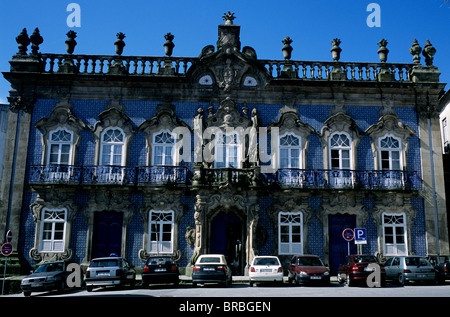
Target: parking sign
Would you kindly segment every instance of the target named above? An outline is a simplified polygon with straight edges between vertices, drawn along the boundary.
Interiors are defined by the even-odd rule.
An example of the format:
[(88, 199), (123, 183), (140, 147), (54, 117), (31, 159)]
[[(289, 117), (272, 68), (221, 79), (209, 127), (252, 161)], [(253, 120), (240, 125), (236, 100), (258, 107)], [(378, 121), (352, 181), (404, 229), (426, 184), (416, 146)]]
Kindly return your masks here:
[(355, 228), (354, 231), (355, 239), (355, 244), (367, 244), (366, 228)]

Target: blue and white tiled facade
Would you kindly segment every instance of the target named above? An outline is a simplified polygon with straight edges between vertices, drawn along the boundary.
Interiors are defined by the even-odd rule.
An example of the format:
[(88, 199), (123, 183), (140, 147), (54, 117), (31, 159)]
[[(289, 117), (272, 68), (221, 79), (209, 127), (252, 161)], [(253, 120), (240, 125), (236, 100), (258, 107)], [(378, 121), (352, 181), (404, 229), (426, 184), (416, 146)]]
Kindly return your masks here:
[[(163, 73), (144, 76), (121, 73), (105, 86), (110, 75), (91, 75), (80, 72), (69, 72), (58, 81), (58, 73), (40, 72), (51, 86), (41, 87), (33, 102), (29, 127), (24, 192), (20, 206), (18, 252), (31, 266), (45, 259), (69, 257), (84, 265), (94, 256), (95, 214), (106, 211), (123, 214), (123, 234), (120, 238), (122, 254), (134, 265), (141, 266), (146, 256), (155, 252), (150, 245), (152, 227), (149, 212), (160, 204), (164, 211), (175, 209), (171, 226), (173, 254), (181, 267), (188, 267), (198, 254), (215, 250), (214, 241), (230, 252), (212, 230), (213, 224), (224, 228), (238, 222), (242, 232), (232, 237), (241, 239), (240, 268), (235, 273), (244, 274), (246, 265), (254, 255), (278, 255), (285, 260), (297, 252), (316, 254), (330, 264), (339, 260), (332, 249), (345, 241), (333, 242), (336, 217), (349, 214), (355, 221), (347, 225), (366, 228), (368, 243), (360, 245), (358, 252), (386, 257), (393, 254), (387, 246), (393, 243), (395, 251), (425, 256), (430, 250), (429, 208), (422, 192), (428, 181), (422, 179), (425, 159), (421, 131), (422, 119), (409, 89), (413, 82), (376, 85), (377, 81), (367, 81), (354, 92), (354, 82), (345, 80), (335, 87), (329, 79), (315, 84), (297, 77), (272, 76), (262, 63), (256, 64), (250, 48), (245, 48), (240, 53), (240, 43), (224, 43), (220, 37), (216, 51), (202, 54), (184, 74)], [(148, 186), (135, 183), (94, 184), (93, 179), (63, 183), (51, 181), (45, 173), (49, 154), (48, 131), (55, 130), (55, 124), (74, 130), (77, 141), (73, 146), (73, 173), (99, 165), (99, 136), (103, 130), (116, 124), (131, 131), (125, 149), (126, 162), (122, 166), (129, 172), (150, 165), (151, 147), (148, 143), (150, 131), (157, 132), (172, 124), (189, 128), (192, 137), (190, 159), (179, 164), (187, 168), (187, 181), (180, 186)], [(303, 185), (280, 185), (281, 175), (261, 170), (265, 163), (242, 166), (239, 176), (259, 181), (258, 185), (228, 179), (220, 184), (207, 179), (217, 171), (210, 165), (194, 163), (194, 121), (200, 111), (204, 114), (204, 121), (207, 126), (251, 127), (254, 110), (259, 120), (258, 126), (309, 131), (304, 139), (303, 163), (295, 172), (305, 178)], [(344, 132), (358, 140), (351, 148), (353, 157), (350, 170), (355, 171), (351, 188), (337, 188), (323, 182), (331, 176), (328, 137), (337, 131)], [(406, 147), (399, 151), (402, 158), (402, 184), (396, 187), (371, 187), (366, 179), (381, 170), (379, 159), (381, 151), (377, 144), (380, 136), (395, 135)], [(65, 218), (64, 251), (46, 251), (41, 249), (43, 223), (42, 210), (64, 207), (70, 215)], [(292, 230), (282, 238), (286, 228), (280, 221), (279, 214), (297, 214), (301, 213), (301, 222), (289, 227), (300, 227), (301, 235), (299, 243)], [(316, 183), (308, 188), (305, 180), (308, 172), (317, 173)], [(256, 87), (239, 86), (246, 75), (257, 81)], [(224, 34), (236, 32), (235, 24), (218, 26)], [(397, 225), (390, 226), (384, 215), (399, 216)], [(144, 97), (133, 91), (133, 83), (147, 91)], [(199, 86), (204, 75), (214, 82), (211, 86)], [(221, 213), (229, 223), (214, 224), (214, 219)], [(72, 93), (58, 96), (58, 87), (65, 91), (67, 85), (71, 86)], [(291, 252), (281, 250), (285, 238), (289, 240)], [(378, 95), (384, 88), (390, 99), (388, 103)], [(346, 97), (335, 97), (329, 93), (330, 87)], [(228, 66), (234, 71), (228, 79), (225, 75)], [(389, 228), (397, 229), (394, 243)], [(270, 136), (267, 145), (269, 153), (277, 150), (270, 147)], [(78, 78), (80, 83), (70, 80), (71, 76)], [(319, 175), (325, 178), (320, 183)]]

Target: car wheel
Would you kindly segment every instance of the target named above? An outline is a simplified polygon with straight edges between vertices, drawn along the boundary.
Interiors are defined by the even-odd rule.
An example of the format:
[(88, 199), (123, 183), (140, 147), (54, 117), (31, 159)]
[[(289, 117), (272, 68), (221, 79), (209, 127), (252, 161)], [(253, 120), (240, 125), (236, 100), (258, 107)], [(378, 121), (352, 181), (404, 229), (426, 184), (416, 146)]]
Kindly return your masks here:
[(27, 297), (29, 297), (31, 294), (31, 292), (24, 292), (24, 296)]
[(341, 274), (338, 274), (337, 276), (337, 280), (339, 284), (342, 284), (346, 282), (344, 281), (346, 280), (342, 279)]
[(93, 289), (93, 287), (91, 286), (87, 286), (86, 288), (88, 292), (91, 292)]
[(407, 283), (406, 282), (404, 274), (399, 274), (398, 279), (399, 284), (403, 286)]
[(192, 282), (192, 286), (194, 287), (197, 287), (197, 282)]
[(354, 283), (352, 279), (351, 279), (349, 274), (347, 274), (346, 278), (346, 282), (347, 286), (351, 287), (352, 285), (353, 287)]

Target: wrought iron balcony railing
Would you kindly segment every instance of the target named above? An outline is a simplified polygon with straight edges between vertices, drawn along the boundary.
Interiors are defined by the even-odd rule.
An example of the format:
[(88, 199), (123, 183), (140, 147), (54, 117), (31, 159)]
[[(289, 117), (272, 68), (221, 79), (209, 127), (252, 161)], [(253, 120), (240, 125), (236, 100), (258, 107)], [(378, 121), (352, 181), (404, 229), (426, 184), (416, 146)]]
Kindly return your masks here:
[(257, 168), (201, 168), (196, 178), (190, 179), (186, 166), (141, 166), (135, 167), (113, 166), (82, 166), (60, 165), (34, 165), (30, 167), (28, 182), (32, 184), (103, 185), (135, 185), (139, 186), (152, 185), (186, 185), (192, 182), (195, 185), (218, 186), (226, 183), (243, 186), (274, 185), (284, 187), (306, 189), (356, 189), (379, 190), (420, 190), (423, 185), (416, 171), (386, 170), (381, 171), (373, 170), (317, 170), (295, 169), (279, 169), (273, 174), (260, 175)]
[(281, 187), (287, 187), (311, 189), (324, 189), (328, 188), (337, 189), (368, 189), (373, 190), (377, 189), (386, 190), (421, 190), (421, 181), (416, 171), (388, 170), (316, 170), (292, 169), (280, 169), (276, 171), (274, 182)]
[(170, 184), (179, 185), (183, 185), (187, 184), (187, 168), (182, 166), (143, 166), (135, 167), (113, 166), (82, 166), (60, 165), (34, 165), (30, 167), (29, 180), (29, 184), (57, 184), (80, 185), (98, 185), (102, 184), (109, 185), (165, 185)]

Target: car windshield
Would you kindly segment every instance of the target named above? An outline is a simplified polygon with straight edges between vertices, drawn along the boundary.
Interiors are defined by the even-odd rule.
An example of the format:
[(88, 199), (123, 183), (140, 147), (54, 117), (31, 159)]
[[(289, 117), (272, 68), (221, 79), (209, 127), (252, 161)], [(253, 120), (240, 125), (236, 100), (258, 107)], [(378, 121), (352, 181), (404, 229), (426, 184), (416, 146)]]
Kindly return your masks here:
[(116, 259), (106, 259), (102, 260), (95, 260), (91, 262), (90, 267), (108, 267), (119, 266), (119, 261)]
[(301, 266), (323, 266), (323, 265), (322, 261), (318, 258), (314, 257), (307, 257), (301, 258), (302, 257), (298, 258), (298, 265)]
[(154, 258), (149, 258), (147, 262), (148, 265), (160, 265), (169, 264), (173, 264), (173, 259), (168, 257), (156, 257)]
[(374, 256), (355, 256), (354, 258), (354, 262), (357, 263), (369, 262), (371, 263), (375, 262), (376, 263), (378, 262), (376, 257)]
[(46, 263), (48, 264), (43, 264), (37, 268), (35, 272), (39, 273), (46, 272), (50, 272), (61, 271), (65, 268), (63, 268), (63, 263)]
[(279, 263), (278, 259), (274, 258), (255, 258), (254, 263), (254, 265), (279, 265)]
[(200, 259), (199, 263), (221, 263), (221, 258), (219, 257), (204, 257)]
[(426, 261), (426, 259), (419, 257), (409, 257), (405, 258), (405, 264), (408, 266), (426, 266), (428, 265), (428, 261)]

